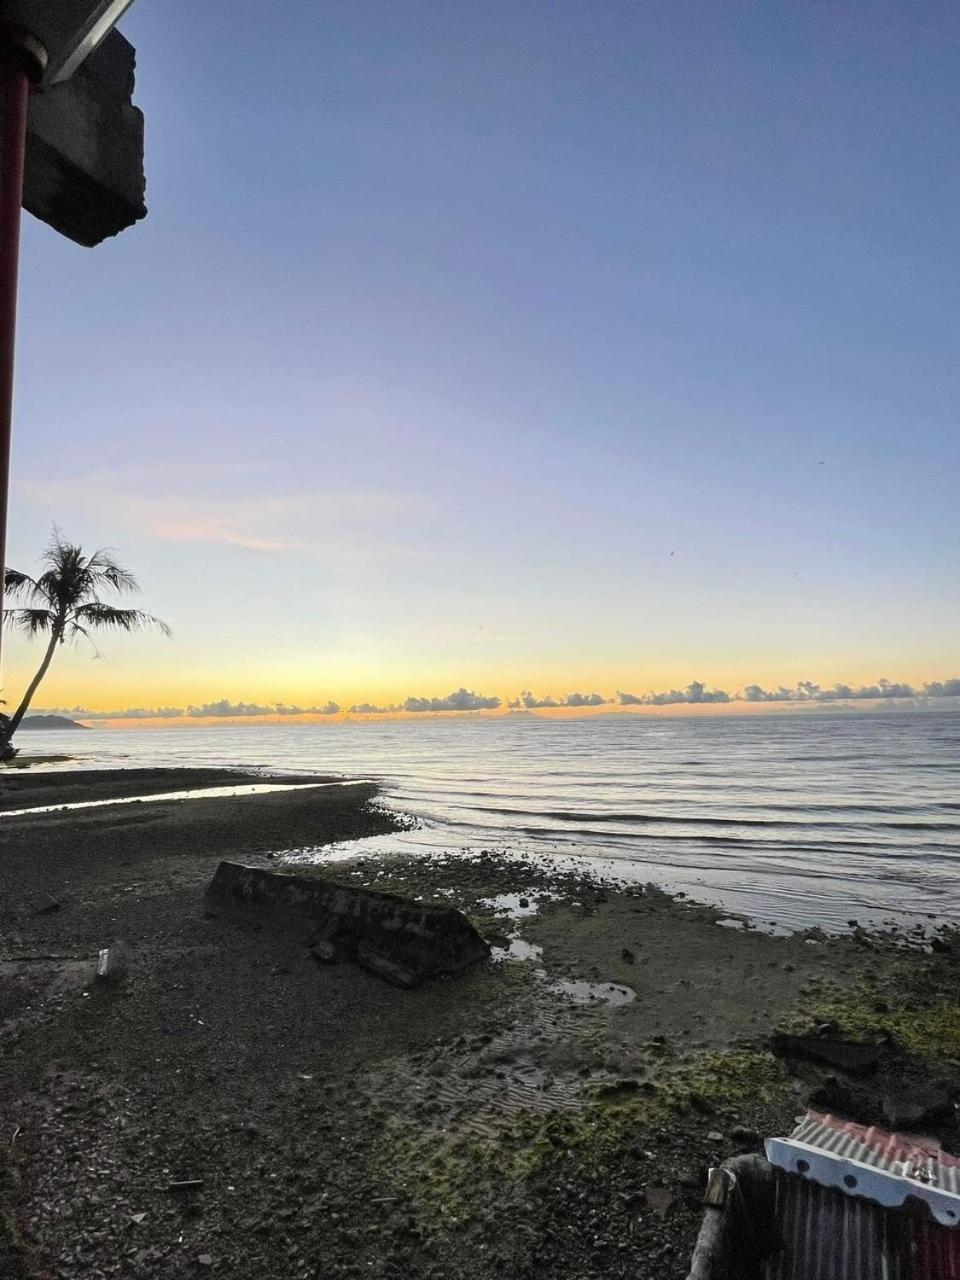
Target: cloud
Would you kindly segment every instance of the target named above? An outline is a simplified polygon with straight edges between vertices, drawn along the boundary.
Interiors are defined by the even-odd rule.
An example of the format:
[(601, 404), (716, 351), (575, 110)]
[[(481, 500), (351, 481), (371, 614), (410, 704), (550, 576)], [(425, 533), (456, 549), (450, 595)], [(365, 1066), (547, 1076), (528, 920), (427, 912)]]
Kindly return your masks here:
[(308, 706), (288, 705), (280, 702), (269, 705), (241, 702), (233, 703), (226, 699), (207, 703), (197, 706), (191, 705), (187, 707), (186, 716), (193, 718), (218, 717), (252, 717), (273, 715), (278, 716), (295, 716), (307, 714), (332, 715), (340, 711), (339, 705), (331, 701), (322, 706)]
[(283, 716), (314, 715), (337, 715), (341, 709), (335, 701), (329, 701), (322, 706), (301, 706), (278, 703), (266, 705), (242, 702), (234, 703), (224, 699), (196, 706), (151, 708), (133, 707), (120, 710), (96, 711), (84, 707), (36, 709), (32, 714), (56, 714), (84, 720), (162, 719), (183, 718)]
[(621, 705), (660, 705), (726, 703), (733, 700), (728, 692), (718, 689), (709, 690), (701, 681), (692, 681), (685, 690), (673, 689), (658, 693), (652, 691), (642, 696), (618, 690), (617, 699)]
[(225, 546), (272, 554), (306, 552), (323, 560), (331, 570), (345, 571), (373, 560), (423, 558), (432, 553), (426, 547), (412, 546), (410, 522), (430, 505), (422, 495), (372, 490), (330, 490), (321, 494), (304, 489), (266, 496), (262, 487), (252, 488), (242, 469), (229, 489), (224, 475), (194, 477), (193, 492), (185, 492), (178, 477), (176, 492), (163, 492), (164, 478), (134, 466), (125, 470), (92, 472), (65, 478), (26, 478), (17, 482), (18, 493), (50, 511), (69, 513), (68, 519), (98, 522), (106, 510), (116, 528), (168, 542)]
[(556, 699), (551, 696), (540, 698), (536, 696), (529, 690), (523, 690), (518, 698), (508, 702), (508, 707), (512, 709), (524, 708), (528, 709), (543, 708), (576, 707), (596, 706), (608, 704), (614, 700), (597, 693), (589, 693), (573, 692), (560, 699)]
[[(506, 704), (511, 709), (532, 709), (599, 706), (615, 702), (622, 706), (729, 703), (818, 703), (920, 699), (960, 698), (960, 677), (927, 683), (918, 689), (908, 683), (881, 679), (875, 684), (856, 686), (840, 683), (825, 688), (812, 681), (800, 681), (794, 686), (769, 689), (751, 683), (735, 694), (718, 689), (709, 690), (702, 682), (694, 681), (685, 688), (642, 694), (620, 691), (611, 699), (597, 693), (571, 693), (560, 699), (536, 696), (528, 689)], [(55, 714), (82, 720), (170, 719), (185, 717), (196, 719), (219, 717), (255, 718), (265, 716), (337, 715), (343, 709), (332, 699), (321, 705), (302, 706), (282, 703), (262, 704), (223, 699), (186, 707), (130, 708), (100, 712), (80, 706), (31, 709), (33, 714)], [(365, 702), (349, 706), (350, 713), (362, 715), (388, 714), (397, 712), (420, 713), (466, 712), (498, 709), (502, 704), (500, 697), (480, 694), (462, 687), (443, 698), (408, 697), (403, 703), (383, 706)]]
[(462, 687), (443, 698), (408, 697), (403, 704), (403, 710), (410, 712), (470, 711), (482, 709), (497, 709), (501, 704), (501, 699), (496, 696), (484, 696)]
[(928, 697), (942, 697), (946, 696), (951, 697), (955, 696), (960, 697), (960, 678), (954, 678), (941, 682), (934, 682), (925, 684), (923, 688), (923, 696)]
[(604, 705), (612, 700), (598, 693), (585, 693), (575, 692), (567, 695), (563, 704), (568, 707), (576, 707)]
[(767, 689), (758, 684), (749, 684), (733, 695), (723, 690), (708, 690), (700, 681), (694, 681), (684, 690), (675, 689), (657, 693), (652, 692), (642, 695), (618, 691), (616, 697), (620, 705), (653, 705), (719, 703), (738, 701), (750, 703), (819, 703), (960, 696), (960, 677), (940, 682), (926, 683), (920, 691), (908, 683), (881, 679), (875, 684), (856, 686), (840, 683), (827, 688), (808, 680), (799, 681), (794, 687), (781, 686)]
[[(911, 684), (882, 679), (875, 684), (855, 687), (840, 682), (829, 688), (824, 688), (812, 681), (800, 681), (792, 688), (781, 686), (775, 689), (767, 690), (756, 684), (747, 685), (738, 697), (747, 702), (825, 702), (859, 700), (871, 700), (960, 695), (960, 680), (926, 685), (920, 695)], [(943, 690), (942, 694), (933, 690)]]
[(510, 709), (526, 708), (528, 709), (550, 707), (556, 707), (560, 705), (553, 697), (537, 698), (530, 690), (523, 690), (517, 699), (509, 701), (508, 705)]
[(79, 706), (67, 708), (60, 707), (31, 709), (30, 714), (44, 714), (59, 715), (82, 720), (133, 719), (168, 719), (182, 717), (185, 713), (184, 708), (174, 707), (146, 708), (130, 708), (114, 711), (98, 711)]

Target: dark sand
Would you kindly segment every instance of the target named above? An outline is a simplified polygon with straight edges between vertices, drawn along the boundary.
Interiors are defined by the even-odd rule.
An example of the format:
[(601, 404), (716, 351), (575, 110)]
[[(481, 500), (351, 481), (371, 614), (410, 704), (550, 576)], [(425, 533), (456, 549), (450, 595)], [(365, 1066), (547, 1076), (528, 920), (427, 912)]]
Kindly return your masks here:
[[(282, 938), (204, 918), (200, 896), (220, 857), (282, 868), (277, 853), (390, 830), (391, 818), (370, 805), (372, 784), (245, 797), (129, 805), (0, 819), (0, 1154), (3, 1218), (0, 1277), (167, 1277), (211, 1273), (240, 1278), (286, 1277), (683, 1277), (699, 1218), (705, 1166), (791, 1126), (807, 1087), (766, 1051), (769, 1032), (833, 1016), (861, 1036), (889, 1030), (929, 1063), (960, 1055), (955, 957), (905, 948), (901, 937), (781, 938), (718, 926), (716, 911), (491, 856), (383, 863), (363, 860), (326, 869), (341, 879), (454, 901), (496, 942), (513, 935), (543, 949), (540, 960), (488, 964), (450, 981), (406, 993), (351, 966), (324, 968)], [(252, 780), (207, 769), (89, 775), (86, 799)], [(0, 778), (0, 809), (79, 798), (80, 775), (47, 773)], [(574, 979), (625, 985), (637, 994), (629, 1004), (574, 1003), (554, 984)], [(129, 975), (113, 987), (91, 982), (95, 952), (119, 938), (129, 944)], [(540, 910), (516, 922), (487, 900), (500, 893), (524, 894)], [(196, 1190), (169, 1189), (183, 1180), (202, 1180)]]

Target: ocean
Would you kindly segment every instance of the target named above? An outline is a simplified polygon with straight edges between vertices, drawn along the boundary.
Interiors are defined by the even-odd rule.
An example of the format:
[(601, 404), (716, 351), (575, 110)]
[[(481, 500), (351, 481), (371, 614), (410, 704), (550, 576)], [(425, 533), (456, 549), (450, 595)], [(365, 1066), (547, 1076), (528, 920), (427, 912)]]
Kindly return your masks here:
[(652, 882), (779, 928), (847, 929), (849, 922), (960, 920), (960, 712), (845, 712), (710, 717), (605, 716), (579, 720), (518, 717), (290, 724), (244, 723), (210, 727), (95, 728), (85, 733), (46, 730), (20, 736), (25, 754), (66, 752), (81, 766), (223, 765), (377, 778), (386, 804), (418, 819), (413, 829), (362, 843), (368, 852), (425, 852), (494, 849), (574, 861), (632, 881)]

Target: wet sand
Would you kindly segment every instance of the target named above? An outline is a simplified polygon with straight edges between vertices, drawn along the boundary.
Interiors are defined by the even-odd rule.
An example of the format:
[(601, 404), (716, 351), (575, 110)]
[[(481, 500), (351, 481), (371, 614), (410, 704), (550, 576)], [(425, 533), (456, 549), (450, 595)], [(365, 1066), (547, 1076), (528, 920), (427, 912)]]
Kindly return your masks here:
[[(901, 934), (779, 938), (716, 923), (722, 914), (651, 890), (622, 889), (536, 863), (488, 855), (384, 863), (361, 859), (323, 869), (340, 879), (455, 903), (503, 953), (523, 954), (415, 991), (399, 991), (352, 966), (323, 967), (281, 937), (204, 918), (201, 894), (221, 857), (283, 869), (284, 852), (389, 830), (393, 819), (376, 808), (371, 784), (0, 818), (0, 1151), (3, 1159), (1, 1277), (264, 1276), (683, 1277), (698, 1219), (705, 1166), (791, 1126), (808, 1085), (768, 1052), (769, 1033), (831, 1017), (863, 1036), (890, 1030), (931, 1061), (960, 1056), (956, 957), (907, 947)], [(0, 778), (0, 808), (13, 808), (85, 798), (178, 790), (251, 778), (212, 770), (153, 770), (131, 775), (21, 774)], [(112, 986), (91, 981), (96, 951), (120, 938), (129, 948), (129, 975)]]

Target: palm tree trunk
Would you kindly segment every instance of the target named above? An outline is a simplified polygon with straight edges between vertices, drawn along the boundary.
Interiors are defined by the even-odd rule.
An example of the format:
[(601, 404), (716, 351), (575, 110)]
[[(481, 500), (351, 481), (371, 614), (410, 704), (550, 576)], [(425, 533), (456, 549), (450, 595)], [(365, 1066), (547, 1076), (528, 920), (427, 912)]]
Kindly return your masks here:
[(7, 741), (11, 740), (18, 728), (29, 706), (36, 691), (44, 677), (48, 669), (61, 633), (59, 628), (54, 627), (44, 657), (36, 674), (28, 687), (18, 708), (9, 723), (6, 734)]

